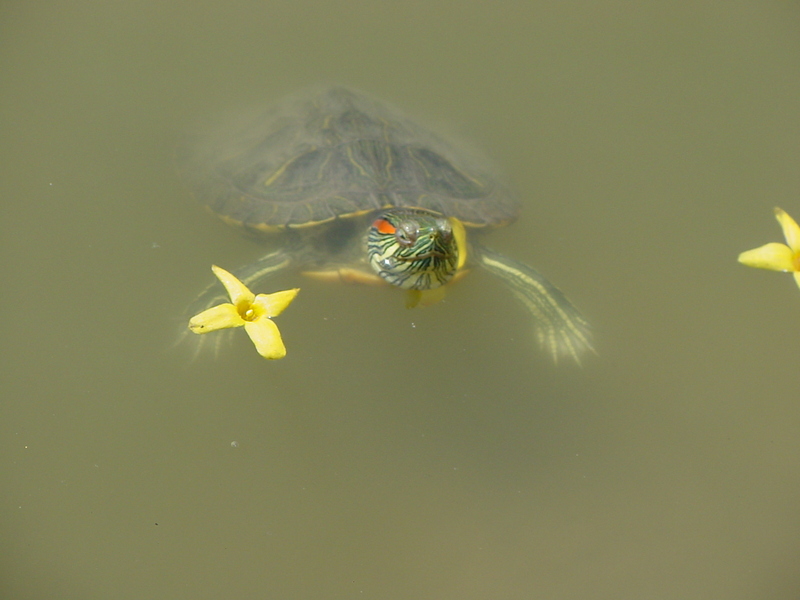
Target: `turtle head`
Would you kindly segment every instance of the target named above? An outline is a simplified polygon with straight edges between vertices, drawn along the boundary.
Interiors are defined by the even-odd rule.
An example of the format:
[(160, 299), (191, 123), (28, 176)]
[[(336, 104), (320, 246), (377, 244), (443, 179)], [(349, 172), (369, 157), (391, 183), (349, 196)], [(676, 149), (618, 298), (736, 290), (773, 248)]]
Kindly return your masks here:
[(380, 213), (369, 229), (367, 244), (369, 262), (376, 273), (390, 284), (409, 290), (427, 290), (439, 287), (447, 283), (464, 264), (466, 257), (466, 238), (463, 225), (456, 218), (448, 218), (437, 212), (415, 208), (393, 208)]

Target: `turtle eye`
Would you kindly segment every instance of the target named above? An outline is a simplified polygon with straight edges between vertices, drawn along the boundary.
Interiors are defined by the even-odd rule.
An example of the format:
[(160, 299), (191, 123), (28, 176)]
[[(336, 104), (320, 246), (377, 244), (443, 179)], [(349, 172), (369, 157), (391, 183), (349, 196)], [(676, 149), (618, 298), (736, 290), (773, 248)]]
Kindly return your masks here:
[(398, 227), (395, 234), (398, 244), (402, 247), (407, 248), (412, 246), (416, 243), (418, 236), (418, 229), (416, 224), (405, 222)]
[(437, 222), (437, 228), (438, 234), (440, 238), (445, 244), (449, 244), (452, 239), (453, 235), (452, 228), (449, 221), (445, 219), (438, 219)]

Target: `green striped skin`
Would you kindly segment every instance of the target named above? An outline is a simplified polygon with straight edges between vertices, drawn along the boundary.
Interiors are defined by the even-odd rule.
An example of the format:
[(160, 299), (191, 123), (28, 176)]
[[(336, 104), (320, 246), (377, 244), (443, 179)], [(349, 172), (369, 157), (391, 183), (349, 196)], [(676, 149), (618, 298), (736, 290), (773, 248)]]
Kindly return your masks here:
[(368, 262), (376, 273), (387, 282), (402, 289), (425, 290), (434, 289), (448, 283), (457, 271), (459, 260), (459, 250), (450, 220), (440, 214), (421, 209), (394, 209), (380, 214), (370, 227), (367, 240)]

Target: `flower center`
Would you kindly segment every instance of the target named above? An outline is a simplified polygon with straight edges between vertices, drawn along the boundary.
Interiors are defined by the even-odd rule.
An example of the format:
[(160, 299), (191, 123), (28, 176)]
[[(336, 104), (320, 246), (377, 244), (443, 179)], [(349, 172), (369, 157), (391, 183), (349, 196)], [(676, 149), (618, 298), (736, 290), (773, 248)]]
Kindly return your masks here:
[(800, 272), (800, 251), (798, 251), (793, 254), (792, 260), (793, 270), (796, 272)]
[(248, 304), (240, 308), (239, 313), (242, 319), (249, 322), (255, 321), (257, 319), (258, 315), (256, 311), (252, 305)]

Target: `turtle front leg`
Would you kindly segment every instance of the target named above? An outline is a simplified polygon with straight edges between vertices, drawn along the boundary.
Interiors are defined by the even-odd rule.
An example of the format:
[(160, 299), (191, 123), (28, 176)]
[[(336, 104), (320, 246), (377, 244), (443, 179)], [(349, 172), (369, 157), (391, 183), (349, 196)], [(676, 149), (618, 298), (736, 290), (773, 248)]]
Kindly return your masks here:
[(326, 282), (342, 282), (350, 284), (379, 285), (387, 285), (385, 281), (376, 274), (359, 269), (350, 267), (341, 267), (322, 270), (303, 270), (301, 274), (316, 280)]
[(525, 306), (534, 318), (537, 336), (540, 344), (548, 349), (556, 362), (560, 356), (569, 355), (580, 364), (580, 355), (589, 350), (593, 350), (590, 339), (589, 325), (577, 309), (557, 287), (535, 269), (481, 246), (473, 246), (473, 260), (501, 279), (510, 287), (512, 292)]

